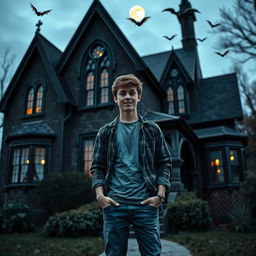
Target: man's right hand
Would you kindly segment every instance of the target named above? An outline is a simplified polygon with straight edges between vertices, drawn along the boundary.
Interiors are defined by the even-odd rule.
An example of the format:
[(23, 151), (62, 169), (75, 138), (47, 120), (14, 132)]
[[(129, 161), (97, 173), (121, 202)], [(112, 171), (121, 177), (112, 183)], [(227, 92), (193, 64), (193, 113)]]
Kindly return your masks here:
[(119, 206), (119, 203), (112, 199), (112, 198), (104, 196), (105, 195), (101, 195), (97, 196), (97, 201), (98, 201), (101, 208), (103, 209), (111, 205), (118, 206)]

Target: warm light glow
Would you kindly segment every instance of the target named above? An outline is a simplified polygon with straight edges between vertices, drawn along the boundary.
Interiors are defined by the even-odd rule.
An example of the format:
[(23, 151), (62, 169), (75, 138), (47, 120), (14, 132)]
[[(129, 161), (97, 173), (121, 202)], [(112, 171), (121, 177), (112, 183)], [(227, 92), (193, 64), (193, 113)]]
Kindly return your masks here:
[(210, 165), (211, 163), (211, 167), (214, 167), (214, 161), (211, 161)]
[(36, 107), (36, 113), (42, 112), (41, 111), (41, 107)]
[(27, 108), (26, 113), (28, 115), (32, 114), (33, 109), (31, 108)]
[(41, 160), (41, 165), (45, 165), (45, 160)]
[(235, 160), (234, 152), (232, 151), (230, 151), (230, 160), (233, 161)]
[(137, 21), (141, 21), (145, 16), (145, 12), (144, 8), (138, 5), (134, 5), (136, 6), (131, 7), (129, 11), (129, 13), (130, 17), (136, 20)]
[(218, 166), (220, 165), (220, 160), (219, 159), (215, 159), (215, 165)]
[(99, 50), (97, 50), (96, 52), (96, 56), (97, 55), (101, 57), (103, 54), (104, 53)]
[(221, 173), (221, 169), (217, 169), (217, 173)]
[(26, 160), (26, 164), (29, 164), (31, 162), (28, 160)]

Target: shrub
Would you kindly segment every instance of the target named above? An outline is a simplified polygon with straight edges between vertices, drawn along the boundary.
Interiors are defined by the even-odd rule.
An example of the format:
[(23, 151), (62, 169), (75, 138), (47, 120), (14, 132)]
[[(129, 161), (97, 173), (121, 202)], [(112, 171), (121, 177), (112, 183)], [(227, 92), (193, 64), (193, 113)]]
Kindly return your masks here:
[(249, 171), (246, 176), (246, 178), (243, 184), (242, 193), (246, 196), (249, 201), (251, 205), (252, 215), (253, 213), (254, 218), (256, 218), (256, 174), (255, 172)]
[(76, 208), (84, 204), (92, 202), (95, 198), (94, 193), (91, 188), (91, 182), (90, 178), (82, 173), (74, 172), (65, 172), (63, 173), (55, 173), (47, 175), (38, 185), (37, 189), (38, 189), (40, 199), (42, 207), (46, 212), (47, 216), (52, 215), (56, 213), (65, 211)]
[(24, 232), (31, 231), (35, 228), (34, 221), (34, 217), (31, 213), (31, 209), (28, 206), (21, 203), (9, 203), (9, 204), (5, 206), (0, 209), (0, 231), (3, 232)]
[(101, 234), (102, 230), (102, 213), (99, 207), (97, 202), (93, 202), (93, 203), (85, 205), (75, 210), (72, 210), (61, 213), (56, 214), (55, 216), (51, 216), (46, 223), (44, 227), (44, 231), (47, 236), (71, 236), (88, 235), (93, 236), (93, 235), (97, 236)]
[(204, 230), (208, 229), (211, 225), (212, 221), (209, 210), (208, 203), (196, 197), (195, 193), (191, 192), (184, 192), (177, 196), (176, 201), (168, 205), (169, 215), (169, 225), (173, 231), (178, 230)]
[(229, 215), (229, 216), (231, 219), (231, 224), (230, 226), (233, 231), (239, 232), (243, 232), (250, 231), (252, 223), (251, 210), (249, 205), (244, 203), (245, 204), (234, 206)]

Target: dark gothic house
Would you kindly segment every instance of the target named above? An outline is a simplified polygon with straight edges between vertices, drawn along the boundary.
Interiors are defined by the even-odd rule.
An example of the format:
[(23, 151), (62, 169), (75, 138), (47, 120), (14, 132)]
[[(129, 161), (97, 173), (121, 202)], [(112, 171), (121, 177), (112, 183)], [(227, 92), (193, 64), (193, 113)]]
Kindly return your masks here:
[[(159, 124), (164, 133), (173, 156), (173, 169), (168, 200), (172, 199), (176, 192), (185, 190), (197, 192), (203, 199), (208, 200), (213, 216), (226, 215), (234, 202), (231, 194), (239, 189), (245, 168), (244, 148), (248, 140), (236, 128), (236, 122), (243, 119), (236, 74), (230, 74), (208, 78), (202, 77), (198, 55), (196, 38), (194, 29), (195, 15), (189, 12), (179, 17), (182, 34), (182, 48), (140, 57), (99, 1), (95, 0), (63, 53), (37, 31), (16, 72), (0, 104), (0, 111), (4, 113), (4, 125), (1, 158), (1, 187), (4, 197), (4, 202), (22, 201), (36, 207), (37, 200), (34, 191), (36, 185), (47, 173), (69, 171), (83, 172), (87, 173), (90, 167), (94, 139), (99, 128), (118, 114), (118, 109), (112, 98), (111, 87), (113, 80), (120, 74), (133, 73), (143, 81), (143, 97), (138, 106), (138, 112)], [(180, 6), (181, 11), (191, 7), (189, 0), (182, 0)]]

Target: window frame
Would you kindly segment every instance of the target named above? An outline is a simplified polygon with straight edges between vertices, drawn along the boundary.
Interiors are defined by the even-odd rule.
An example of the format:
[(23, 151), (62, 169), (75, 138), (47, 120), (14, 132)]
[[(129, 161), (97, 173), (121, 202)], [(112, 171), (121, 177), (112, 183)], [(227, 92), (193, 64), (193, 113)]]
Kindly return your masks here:
[(93, 153), (93, 149), (97, 133), (98, 132), (94, 132), (92, 133), (80, 134), (79, 137), (79, 151), (78, 168), (78, 172), (80, 172), (86, 174), (84, 168), (84, 148), (85, 150), (84, 143), (86, 141), (88, 141), (92, 140), (93, 142), (92, 147), (92, 151)]
[[(232, 143), (228, 144), (224, 144), (216, 146), (208, 146), (204, 149), (206, 149), (207, 157), (207, 162), (206, 167), (207, 165), (207, 171), (206, 175), (207, 179), (207, 187), (209, 188), (224, 187), (240, 187), (244, 179), (244, 169), (245, 171), (244, 160), (242, 155), (243, 151), (242, 153), (243, 148), (242, 147)], [(211, 183), (210, 172), (211, 169), (210, 164), (210, 152), (212, 152), (213, 151), (222, 151), (223, 162), (224, 182), (224, 183), (217, 184)], [(232, 172), (230, 163), (229, 158), (229, 152), (232, 150), (237, 150), (240, 169), (240, 175), (239, 177), (241, 182), (237, 183), (232, 182)]]
[[(207, 165), (208, 183), (209, 186), (222, 186), (227, 184), (227, 167), (225, 155), (225, 149), (220, 147), (218, 148), (213, 148), (208, 150)], [(211, 161), (211, 152), (217, 152), (220, 151), (221, 153), (222, 160), (222, 164), (221, 166), (223, 171), (223, 175), (224, 181), (221, 183), (217, 183), (213, 182), (213, 180), (211, 174), (212, 170)]]
[[(35, 148), (40, 147), (46, 148), (45, 149), (45, 157), (46, 165), (45, 163), (43, 178), (47, 175), (49, 169), (51, 164), (51, 147), (49, 143), (45, 142), (39, 142), (33, 141), (35, 142), (14, 142), (9, 145), (9, 149), (7, 166), (8, 166), (7, 170), (9, 170), (6, 176), (6, 182), (7, 186), (24, 186), (34, 184), (39, 184), (37, 183), (41, 180), (36, 181), (32, 179), (36, 171), (35, 160), (36, 155), (35, 154)], [(13, 160), (13, 154), (14, 150), (19, 149), (25, 148), (28, 147), (29, 149), (29, 158), (28, 160), (30, 161), (28, 165), (27, 173), (28, 179), (27, 177), (27, 182), (23, 182), (19, 179), (18, 182), (12, 182), (13, 172), (12, 164)]]
[[(113, 57), (109, 48), (104, 42), (100, 41), (96, 41), (86, 50), (81, 62), (81, 85), (80, 105), (79, 110), (83, 110), (100, 107), (114, 106), (114, 102), (113, 100), (111, 88), (112, 78), (112, 74), (114, 69), (113, 66)], [(88, 71), (86, 67), (91, 60), (94, 64), (94, 105), (86, 105), (86, 101), (85, 90), (86, 82)], [(101, 75), (103, 69), (106, 69), (108, 73), (108, 88), (107, 95), (109, 101), (101, 103)], [(98, 58), (93, 59), (91, 52), (101, 45), (104, 49), (104, 52), (102, 56)], [(107, 57), (107, 61), (103, 60)], [(107, 62), (103, 65), (102, 64), (103, 62)], [(105, 88), (107, 87), (102, 87)]]
[[(32, 84), (27, 85), (27, 89), (25, 95), (25, 104), (23, 114), (22, 120), (23, 119), (34, 117), (41, 116), (45, 114), (45, 107), (46, 87), (44, 82), (40, 80)], [(34, 90), (32, 106), (32, 114), (28, 114), (25, 112), (27, 112), (28, 94), (31, 89), (33, 89)], [(37, 92), (38, 92), (41, 87), (42, 89), (41, 107), (41, 111), (40, 112), (36, 112), (37, 104)]]
[[(172, 79), (172, 83), (169, 82), (167, 88), (166, 86), (167, 102), (167, 113), (171, 115), (184, 116), (188, 116), (189, 114), (189, 107), (188, 103), (189, 99), (189, 95), (187, 91), (187, 85), (179, 81), (174, 81), (174, 79)], [(179, 102), (180, 102), (178, 98), (178, 90), (180, 86), (183, 88), (183, 93), (184, 99), (181, 100), (184, 102), (184, 109), (185, 111), (181, 113), (179, 111)], [(173, 92), (173, 105), (174, 113), (169, 113), (169, 104), (170, 104), (168, 100), (168, 92), (169, 88), (172, 88)]]
[[(175, 98), (173, 86), (168, 86), (167, 91), (167, 98), (168, 112), (167, 110), (168, 114), (173, 115), (175, 114)], [(172, 91), (172, 96), (173, 100), (172, 101), (170, 100), (171, 101), (168, 100), (169, 96), (169, 91)], [(170, 113), (169, 111), (170, 107), (170, 103), (171, 105), (172, 103), (173, 113)]]

